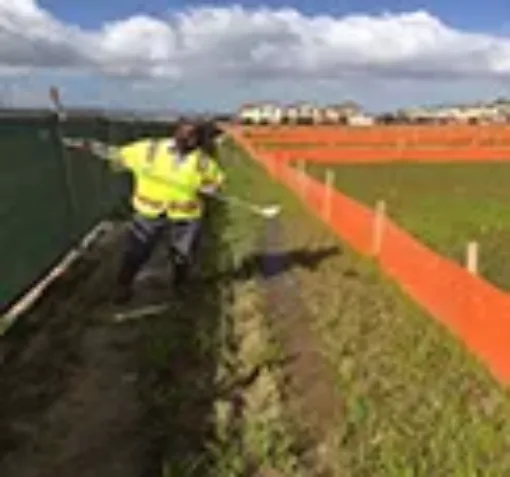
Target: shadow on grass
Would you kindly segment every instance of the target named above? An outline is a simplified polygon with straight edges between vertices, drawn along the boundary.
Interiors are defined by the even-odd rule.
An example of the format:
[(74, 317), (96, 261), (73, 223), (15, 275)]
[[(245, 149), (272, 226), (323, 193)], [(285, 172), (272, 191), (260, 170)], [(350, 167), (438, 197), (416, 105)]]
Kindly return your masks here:
[[(239, 266), (230, 268), (218, 274), (208, 277), (208, 281), (212, 282), (216, 280), (247, 280), (258, 276), (267, 279), (283, 274), (295, 268), (305, 268), (309, 270), (314, 270), (325, 260), (331, 257), (342, 253), (341, 247), (336, 246), (330, 246), (314, 250), (304, 249), (299, 249), (284, 251), (273, 251), (262, 253), (254, 253), (244, 259)], [(277, 264), (277, 266), (271, 266), (271, 264)]]

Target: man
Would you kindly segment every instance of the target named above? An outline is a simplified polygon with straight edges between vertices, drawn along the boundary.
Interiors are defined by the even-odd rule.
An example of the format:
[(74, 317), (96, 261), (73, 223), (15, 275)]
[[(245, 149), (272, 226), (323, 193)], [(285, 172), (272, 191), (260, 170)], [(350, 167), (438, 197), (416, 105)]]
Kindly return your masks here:
[(128, 234), (118, 276), (114, 301), (119, 304), (129, 301), (133, 293), (132, 287), (136, 275), (149, 258), (158, 241), (165, 232), (169, 233), (174, 269), (174, 285), (179, 289), (186, 285), (190, 269), (195, 259), (194, 255), (197, 238), (200, 231), (204, 196), (213, 195), (224, 183), (224, 173), (213, 158), (201, 146), (201, 131), (197, 125), (183, 120), (178, 126), (173, 138), (150, 140), (140, 140), (116, 150), (115, 163), (131, 171), (134, 177), (134, 187), (132, 203), (135, 212), (128, 229)]

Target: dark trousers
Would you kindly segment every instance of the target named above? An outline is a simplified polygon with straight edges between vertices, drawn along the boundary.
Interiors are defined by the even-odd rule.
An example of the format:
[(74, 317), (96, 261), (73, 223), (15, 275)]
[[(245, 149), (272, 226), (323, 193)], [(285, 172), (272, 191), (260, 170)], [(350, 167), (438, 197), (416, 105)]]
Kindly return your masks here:
[(149, 218), (136, 214), (129, 225), (128, 234), (118, 277), (118, 286), (125, 288), (130, 288), (137, 274), (150, 257), (160, 239), (164, 236), (168, 237), (171, 256), (173, 261), (175, 282), (179, 284), (187, 278), (191, 266), (193, 262), (201, 224), (200, 219), (172, 221), (166, 217)]

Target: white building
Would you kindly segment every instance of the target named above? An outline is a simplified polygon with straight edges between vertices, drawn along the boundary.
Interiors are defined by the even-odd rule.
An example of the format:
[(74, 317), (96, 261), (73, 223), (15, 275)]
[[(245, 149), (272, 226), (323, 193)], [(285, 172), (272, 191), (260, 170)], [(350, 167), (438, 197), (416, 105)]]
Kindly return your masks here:
[(339, 123), (342, 117), (341, 113), (338, 108), (328, 106), (323, 109), (323, 118), (324, 122), (329, 123), (336, 124), (334, 123)]
[(314, 105), (310, 103), (305, 102), (298, 104), (298, 121), (304, 123), (311, 123), (313, 122), (314, 114)]
[(347, 116), (346, 119), (347, 124), (351, 126), (370, 126), (374, 124), (374, 118), (365, 114), (361, 113), (357, 113), (359, 114), (355, 114)]
[(255, 104), (244, 104), (240, 109), (238, 113), (238, 117), (241, 122), (245, 123), (256, 124), (260, 124), (261, 120), (261, 112), (259, 107)]
[(299, 105), (291, 105), (286, 108), (286, 115), (285, 113), (286, 118), (289, 123), (294, 124), (298, 123), (299, 119)]
[(258, 124), (278, 124), (283, 122), (285, 113), (284, 108), (272, 102), (264, 102), (262, 103), (258, 103), (246, 104), (241, 107), (238, 115), (240, 120), (245, 123)]
[(331, 105), (324, 107), (320, 107), (308, 102), (302, 102), (286, 106), (279, 105), (273, 102), (256, 103), (246, 104), (241, 107), (238, 114), (239, 120), (244, 123), (257, 124), (281, 124), (287, 122), (291, 124), (322, 124), (326, 123), (333, 124), (344, 123), (356, 125), (366, 125), (373, 124), (374, 120), (370, 116), (366, 115), (356, 103), (348, 102), (337, 105)]

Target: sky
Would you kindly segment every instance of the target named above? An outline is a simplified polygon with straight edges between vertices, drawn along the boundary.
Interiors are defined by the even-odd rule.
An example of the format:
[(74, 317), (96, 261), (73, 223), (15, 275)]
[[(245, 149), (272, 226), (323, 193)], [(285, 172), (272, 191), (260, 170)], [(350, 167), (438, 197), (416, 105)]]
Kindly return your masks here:
[(470, 102), (510, 95), (510, 2), (506, 0), (474, 1), (420, 0), (296, 0), (292, 2), (243, 0), (233, 3), (223, 1), (105, 0), (0, 0), (0, 102), (20, 106), (44, 106), (48, 104), (48, 87), (58, 85), (66, 104), (151, 109), (235, 110), (241, 103), (265, 100), (287, 103), (308, 100), (322, 104), (337, 103), (348, 99), (358, 101), (370, 111), (383, 111), (414, 105)]

